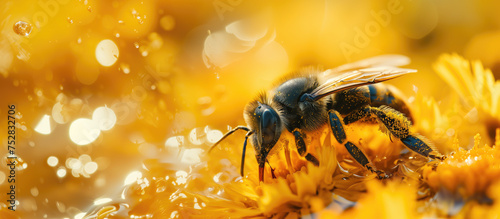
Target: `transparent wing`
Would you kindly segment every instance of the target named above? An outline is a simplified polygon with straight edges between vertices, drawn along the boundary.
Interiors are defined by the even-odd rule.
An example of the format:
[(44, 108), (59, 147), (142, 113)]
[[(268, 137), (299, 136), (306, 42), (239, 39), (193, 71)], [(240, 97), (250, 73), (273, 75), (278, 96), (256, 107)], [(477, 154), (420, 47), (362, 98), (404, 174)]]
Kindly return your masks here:
[(406, 65), (410, 63), (410, 59), (406, 56), (394, 54), (389, 54), (385, 55), (382, 55), (369, 58), (350, 63), (342, 65), (332, 69), (330, 69), (322, 73), (321, 77), (328, 77), (333, 74), (337, 74), (343, 72), (366, 68), (381, 66), (394, 66), (394, 67)]
[(409, 58), (401, 55), (383, 55), (340, 66), (336, 68), (327, 70), (319, 75), (319, 80), (323, 83), (319, 86), (308, 95), (307, 99), (312, 100), (317, 100), (330, 94), (355, 87), (382, 82), (388, 80), (410, 73), (417, 72), (413, 69), (399, 68), (395, 66), (407, 64), (409, 63)]

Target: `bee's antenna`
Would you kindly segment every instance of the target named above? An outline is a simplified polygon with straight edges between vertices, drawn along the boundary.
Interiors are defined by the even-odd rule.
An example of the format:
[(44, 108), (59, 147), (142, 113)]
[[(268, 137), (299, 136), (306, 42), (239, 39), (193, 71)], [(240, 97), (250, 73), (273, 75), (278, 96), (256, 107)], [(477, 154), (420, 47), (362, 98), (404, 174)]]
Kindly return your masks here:
[(242, 156), (240, 171), (241, 176), (244, 176), (244, 166), (245, 160), (246, 148), (248, 137), (254, 133), (254, 130), (252, 130), (248, 132), (247, 133), (245, 136), (245, 139), (243, 147)]
[[(236, 131), (241, 129), (246, 131), (248, 132), (247, 135), (250, 131), (251, 130), (247, 127), (243, 126), (238, 126), (236, 127), (230, 131), (225, 134), (224, 135), (221, 139), (216, 142), (208, 151), (209, 154), (220, 142), (221, 142), (230, 135), (234, 133)], [(246, 144), (246, 139), (245, 142)], [(252, 132), (253, 134), (253, 131)]]

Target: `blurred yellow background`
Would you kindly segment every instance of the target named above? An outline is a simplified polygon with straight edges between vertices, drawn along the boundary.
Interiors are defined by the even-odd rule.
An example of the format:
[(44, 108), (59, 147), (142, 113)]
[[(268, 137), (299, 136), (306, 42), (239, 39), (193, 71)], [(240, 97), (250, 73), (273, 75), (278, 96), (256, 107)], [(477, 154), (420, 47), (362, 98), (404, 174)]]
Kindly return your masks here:
[[(24, 218), (77, 218), (89, 210), (98, 198), (119, 197), (126, 178), (133, 171), (141, 170), (144, 160), (157, 159), (167, 163), (178, 152), (168, 147), (184, 142), (173, 136), (193, 136), (213, 144), (213, 139), (231, 127), (244, 124), (242, 115), (244, 105), (259, 91), (270, 87), (275, 79), (302, 66), (313, 65), (328, 68), (375, 55), (394, 53), (409, 56), (412, 60), (411, 68), (419, 69), (417, 73), (390, 81), (409, 97), (417, 92), (424, 96), (434, 96), (438, 103), (448, 101), (451, 89), (431, 68), (440, 53), (455, 52), (471, 60), (481, 60), (486, 68), (491, 68), (496, 78), (500, 78), (500, 2), (491, 0), (454, 0), (434, 1), (430, 0), (318, 1), (180, 0), (106, 1), (84, 0), (33, 0), (25, 1), (3, 0), (0, 4), (0, 89), (2, 93), (0, 111), (1, 154), (7, 154), (7, 105), (16, 104), (17, 139), (16, 154), (23, 160), (18, 168), (16, 181), (18, 208), (15, 215)], [(111, 128), (98, 128), (96, 133), (84, 122), (72, 134), (71, 127), (77, 119), (108, 122)], [(1, 202), (6, 203), (8, 168), (2, 164), (0, 171)], [(98, 108), (111, 110), (104, 113), (105, 120), (90, 119)], [(10, 213), (2, 206), (5, 215)]]

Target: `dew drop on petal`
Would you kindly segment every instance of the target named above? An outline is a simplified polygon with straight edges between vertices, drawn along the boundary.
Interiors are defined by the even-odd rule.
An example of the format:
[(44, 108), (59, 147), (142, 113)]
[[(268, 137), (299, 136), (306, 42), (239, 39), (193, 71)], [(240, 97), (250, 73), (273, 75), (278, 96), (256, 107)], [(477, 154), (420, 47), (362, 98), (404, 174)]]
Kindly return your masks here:
[(193, 149), (187, 149), (183, 150), (183, 152), (181, 160), (182, 163), (191, 164), (199, 163), (200, 161), (200, 155), (203, 151), (203, 150), (199, 148), (195, 148)]
[(201, 145), (203, 143), (203, 139), (201, 137), (202, 134), (206, 134), (201, 132), (196, 128), (194, 129), (192, 129), (189, 135), (189, 138), (190, 142), (196, 145)]
[[(176, 178), (177, 176), (176, 183), (178, 184), (182, 184), (186, 183), (188, 174), (187, 173), (187, 172), (180, 170), (176, 172)], [(183, 193), (179, 194), (179, 196), (182, 196), (180, 195)]]
[(184, 136), (173, 136), (175, 137), (171, 137), (166, 140), (165, 145), (167, 147), (172, 147), (177, 148), (182, 145), (183, 145), (184, 141)]
[(142, 178), (142, 173), (139, 171), (134, 171), (130, 173), (129, 173), (125, 179), (124, 181), (124, 185), (128, 185), (133, 183), (137, 181), (138, 179)]
[(96, 199), (94, 202), (94, 205), (100, 205), (108, 203), (112, 201), (112, 199), (110, 198), (98, 198), (100, 199)]
[(19, 21), (14, 24), (13, 29), (16, 34), (23, 36), (27, 36), (31, 33), (32, 29), (32, 25), (29, 23), (23, 21)]
[(96, 58), (99, 63), (103, 66), (108, 67), (113, 65), (117, 60), (119, 56), (119, 50), (117, 46), (113, 41), (109, 39), (105, 39), (105, 40), (100, 41), (96, 48), (95, 53)]
[(198, 204), (200, 203), (195, 203), (194, 205), (194, 209), (201, 209), (200, 205)]
[(79, 213), (74, 216), (74, 219), (83, 219), (86, 214), (85, 212), (81, 212), (83, 213)]

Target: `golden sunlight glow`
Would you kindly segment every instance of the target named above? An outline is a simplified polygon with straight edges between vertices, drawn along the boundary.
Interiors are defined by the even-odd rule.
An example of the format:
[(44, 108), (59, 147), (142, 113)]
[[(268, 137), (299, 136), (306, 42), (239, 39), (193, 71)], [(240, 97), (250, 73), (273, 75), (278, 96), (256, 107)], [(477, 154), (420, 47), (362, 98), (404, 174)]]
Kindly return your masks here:
[(61, 178), (65, 177), (67, 172), (65, 168), (64, 167), (60, 167), (57, 171), (56, 173), (59, 178)]
[(95, 109), (92, 116), (92, 120), (98, 124), (100, 129), (103, 131), (105, 131), (109, 130), (114, 127), (117, 118), (113, 110), (107, 107), (100, 107), (96, 109)]
[(52, 167), (56, 166), (58, 163), (59, 162), (57, 157), (53, 156), (50, 156), (47, 160), (48, 165)]
[(193, 148), (195, 149), (184, 149), (183, 152), (181, 160), (181, 162), (188, 164), (194, 164), (200, 162), (200, 155), (204, 150), (197, 148)]
[(175, 136), (168, 138), (165, 142), (165, 147), (170, 147), (177, 148), (184, 144), (184, 136)]
[(221, 139), (223, 137), (223, 133), (221, 131), (217, 130), (209, 130), (207, 133), (207, 141), (211, 143), (215, 143)]
[(74, 216), (74, 219), (83, 219), (86, 214), (85, 212), (81, 212), (83, 213), (79, 213)]
[(0, 171), (0, 185), (3, 184), (4, 180), (5, 182), (6, 177), (5, 173), (2, 171)]
[(72, 122), (69, 129), (69, 134), (70, 138), (75, 144), (80, 145), (86, 145), (91, 143), (95, 141), (99, 136), (101, 131), (98, 123), (92, 120), (84, 118), (79, 118)]
[(105, 40), (100, 41), (96, 48), (95, 52), (95, 56), (98, 62), (103, 66), (107, 67), (111, 66), (118, 60), (119, 54), (119, 50), (117, 46), (113, 41), (109, 39), (105, 39)]
[(139, 179), (142, 178), (142, 173), (139, 171), (134, 171), (130, 173), (129, 173), (125, 179), (124, 181), (124, 185), (128, 185), (134, 183)]
[[(476, 218), (484, 219), (497, 218), (500, 211), (500, 9), (500, 1), (432, 0), (311, 1), (175, 0), (77, 0), (0, 0), (0, 79), (3, 146), (0, 173), (0, 191), (7, 195), (0, 204), (0, 218), (97, 218), (287, 218), (376, 218), (387, 219), (446, 218), (453, 219)], [(386, 65), (395, 65), (417, 72), (392, 79)], [(358, 90), (342, 90), (351, 78), (364, 85), (378, 83)], [(385, 54), (384, 58), (358, 62), (362, 66), (343, 65)], [(318, 98), (304, 102), (296, 98), (306, 93)], [(382, 82), (356, 76), (376, 75)], [(266, 114), (267, 105), (277, 113)], [(349, 75), (340, 82), (337, 74)]]
[(99, 198), (98, 200), (97, 198), (94, 202), (94, 205), (100, 205), (111, 202), (113, 200), (110, 198)]
[(37, 125), (34, 130), (39, 133), (42, 134), (46, 135), (50, 134), (52, 130), (51, 131), (50, 116), (48, 115), (44, 115), (43, 117)]

